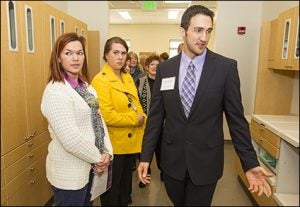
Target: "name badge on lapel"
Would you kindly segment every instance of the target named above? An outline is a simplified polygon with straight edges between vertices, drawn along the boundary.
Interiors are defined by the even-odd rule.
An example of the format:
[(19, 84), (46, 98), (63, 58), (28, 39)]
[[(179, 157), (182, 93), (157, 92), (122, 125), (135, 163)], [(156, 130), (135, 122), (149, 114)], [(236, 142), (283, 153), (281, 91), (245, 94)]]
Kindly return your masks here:
[(175, 77), (171, 77), (169, 78), (163, 78), (162, 81), (160, 90), (162, 91), (169, 90), (173, 90), (175, 85)]

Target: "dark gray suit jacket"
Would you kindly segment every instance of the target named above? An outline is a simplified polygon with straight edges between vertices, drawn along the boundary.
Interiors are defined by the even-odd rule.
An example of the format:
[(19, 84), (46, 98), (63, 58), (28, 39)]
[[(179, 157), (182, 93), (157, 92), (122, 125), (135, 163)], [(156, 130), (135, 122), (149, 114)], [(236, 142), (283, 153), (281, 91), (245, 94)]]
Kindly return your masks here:
[[(241, 101), (240, 84), (237, 67), (237, 62), (233, 60), (207, 50), (204, 66), (192, 107), (188, 118), (185, 117), (180, 97), (178, 86), (178, 79), (181, 54), (178, 55), (160, 64), (158, 68), (154, 85), (151, 106), (144, 135), (141, 156), (140, 160), (150, 162), (157, 143), (161, 137), (161, 167), (164, 173), (176, 179), (182, 180), (186, 174), (187, 170), (194, 184), (199, 185), (209, 184), (217, 181), (223, 175), (224, 153), (223, 112), (225, 112), (233, 144), (237, 153), (240, 158), (244, 171), (259, 165), (256, 154), (251, 143), (248, 121), (245, 120), (243, 108)], [(176, 76), (174, 90), (170, 90), (160, 91), (162, 79)]]

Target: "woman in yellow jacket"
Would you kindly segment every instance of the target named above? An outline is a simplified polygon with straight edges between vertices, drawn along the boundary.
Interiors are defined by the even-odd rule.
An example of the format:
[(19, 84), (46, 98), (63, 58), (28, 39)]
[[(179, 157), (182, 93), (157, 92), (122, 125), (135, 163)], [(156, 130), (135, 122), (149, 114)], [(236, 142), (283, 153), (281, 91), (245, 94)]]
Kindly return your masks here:
[(125, 72), (123, 68), (128, 50), (128, 47), (125, 41), (119, 37), (112, 37), (106, 41), (103, 58), (106, 62), (100, 72), (93, 78), (92, 85), (97, 93), (102, 114), (108, 129), (109, 134), (113, 148), (114, 156), (112, 171), (112, 184), (110, 189), (100, 196), (102, 206), (127, 206), (128, 204), (129, 189), (131, 188), (132, 168), (132, 164), (135, 160), (136, 154), (141, 152), (142, 139), (146, 120), (146, 115), (143, 111), (139, 101), (138, 94), (134, 81), (130, 74)]

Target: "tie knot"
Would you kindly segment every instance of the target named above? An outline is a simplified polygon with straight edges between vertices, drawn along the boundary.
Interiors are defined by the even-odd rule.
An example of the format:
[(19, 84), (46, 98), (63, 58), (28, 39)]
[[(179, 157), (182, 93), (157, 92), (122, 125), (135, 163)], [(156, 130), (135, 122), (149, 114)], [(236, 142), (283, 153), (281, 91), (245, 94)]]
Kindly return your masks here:
[(195, 67), (192, 61), (191, 61), (188, 67), (188, 69), (195, 70)]

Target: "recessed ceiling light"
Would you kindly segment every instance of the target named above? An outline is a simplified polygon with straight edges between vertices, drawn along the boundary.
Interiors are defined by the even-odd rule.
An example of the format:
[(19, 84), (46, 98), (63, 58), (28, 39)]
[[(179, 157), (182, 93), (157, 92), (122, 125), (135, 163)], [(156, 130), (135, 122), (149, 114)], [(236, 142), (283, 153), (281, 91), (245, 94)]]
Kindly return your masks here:
[(118, 12), (122, 18), (127, 20), (132, 19), (132, 18), (129, 13), (130, 12), (124, 11), (120, 11)]
[(168, 19), (176, 19), (178, 15), (179, 12), (177, 11), (168, 11)]

